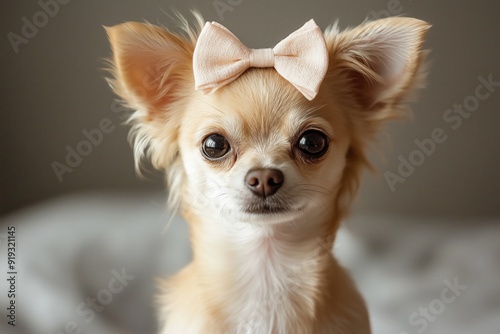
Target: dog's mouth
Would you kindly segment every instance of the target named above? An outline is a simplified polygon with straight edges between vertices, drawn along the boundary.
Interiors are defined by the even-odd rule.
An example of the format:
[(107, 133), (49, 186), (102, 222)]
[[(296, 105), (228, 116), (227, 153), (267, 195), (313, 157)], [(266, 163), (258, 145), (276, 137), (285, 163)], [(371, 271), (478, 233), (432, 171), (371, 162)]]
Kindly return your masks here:
[(242, 211), (249, 214), (263, 215), (276, 214), (281, 214), (286, 213), (290, 211), (290, 206), (278, 201), (267, 199), (261, 201), (257, 202), (248, 203), (243, 207)]

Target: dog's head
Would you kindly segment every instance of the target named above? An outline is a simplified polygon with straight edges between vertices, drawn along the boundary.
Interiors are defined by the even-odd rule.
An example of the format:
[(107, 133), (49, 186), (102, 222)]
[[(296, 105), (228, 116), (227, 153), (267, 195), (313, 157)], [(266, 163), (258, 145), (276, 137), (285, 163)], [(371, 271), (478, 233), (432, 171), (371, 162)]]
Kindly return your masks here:
[(247, 70), (237, 79), (211, 94), (203, 94), (195, 89), (193, 74), (193, 52), (203, 21), (198, 17), (198, 28), (185, 30), (185, 36), (176, 35), (162, 28), (148, 24), (126, 23), (107, 29), (113, 51), (111, 86), (136, 113), (132, 116), (135, 154), (139, 163), (146, 155), (158, 169), (166, 170), (171, 206), (181, 205), (186, 212), (233, 221), (275, 223), (325, 215), (335, 225), (346, 210), (357, 187), (360, 168), (368, 165), (364, 152), (367, 142), (372, 139), (380, 123), (401, 114), (404, 100), (420, 78), (420, 67), (424, 54), (421, 49), (428, 23), (408, 18), (392, 18), (369, 22), (351, 30), (340, 32), (334, 27), (327, 29), (324, 34), (329, 55), (329, 68), (316, 97), (311, 102), (273, 69), (256, 68)]

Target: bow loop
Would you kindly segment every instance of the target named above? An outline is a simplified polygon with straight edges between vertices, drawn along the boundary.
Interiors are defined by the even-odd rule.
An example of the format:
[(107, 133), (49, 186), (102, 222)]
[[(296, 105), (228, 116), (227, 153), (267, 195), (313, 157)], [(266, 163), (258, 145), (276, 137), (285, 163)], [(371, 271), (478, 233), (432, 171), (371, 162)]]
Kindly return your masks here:
[(274, 67), (279, 74), (297, 88), (307, 99), (311, 100), (316, 96), (328, 68), (328, 54), (325, 41), (321, 30), (311, 19), (303, 27), (291, 34), (272, 49), (250, 49), (243, 45), (240, 40), (225, 27), (215, 22), (207, 22), (198, 38), (193, 57), (193, 66), (196, 89), (206, 93), (210, 93), (235, 80), (250, 67)]

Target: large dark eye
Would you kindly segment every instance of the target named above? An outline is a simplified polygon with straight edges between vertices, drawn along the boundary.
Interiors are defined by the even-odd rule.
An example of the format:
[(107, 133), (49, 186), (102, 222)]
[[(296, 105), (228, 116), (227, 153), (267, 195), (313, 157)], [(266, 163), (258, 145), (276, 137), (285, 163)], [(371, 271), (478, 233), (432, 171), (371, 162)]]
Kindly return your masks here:
[(326, 135), (322, 132), (317, 130), (310, 130), (305, 132), (300, 136), (297, 144), (298, 148), (303, 155), (307, 158), (312, 159), (318, 158), (324, 155), (328, 149), (328, 139)]
[(226, 138), (221, 135), (217, 134), (212, 134), (206, 137), (202, 145), (202, 149), (203, 153), (207, 158), (211, 160), (215, 160), (221, 158), (229, 152), (230, 148), (229, 142)]

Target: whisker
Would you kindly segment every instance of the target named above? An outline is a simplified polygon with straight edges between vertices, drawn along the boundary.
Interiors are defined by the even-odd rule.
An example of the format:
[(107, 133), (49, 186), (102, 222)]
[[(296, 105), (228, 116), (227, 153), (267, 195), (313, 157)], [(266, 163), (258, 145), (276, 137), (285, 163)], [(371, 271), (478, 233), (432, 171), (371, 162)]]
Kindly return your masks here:
[(207, 102), (198, 98), (197, 100), (207, 105), (215, 110), (219, 112), (223, 115), (226, 115), (226, 113), (225, 113), (221, 110)]
[(327, 104), (323, 104), (321, 105), (309, 107), (306, 107), (302, 108), (301, 112), (308, 116), (312, 114), (326, 106), (327, 106)]
[(180, 203), (176, 205), (174, 209), (171, 213), (169, 218), (166, 224), (161, 233), (161, 235), (164, 235), (167, 231), (171, 225), (172, 222), (174, 218), (177, 214), (178, 210), (180, 206)]
[(231, 202), (232, 200), (232, 198), (228, 197), (226, 201), (223, 203), (222, 204), (221, 208), (219, 212), (219, 216), (217, 224), (219, 225), (217, 226), (221, 226), (222, 222), (222, 219), (224, 214), (224, 210), (225, 206)]
[(335, 193), (330, 190), (329, 189), (319, 185), (318, 185), (306, 183), (302, 184), (298, 184), (295, 186), (300, 188), (298, 189), (318, 189), (323, 190), (325, 194), (329, 194), (333, 195)]

